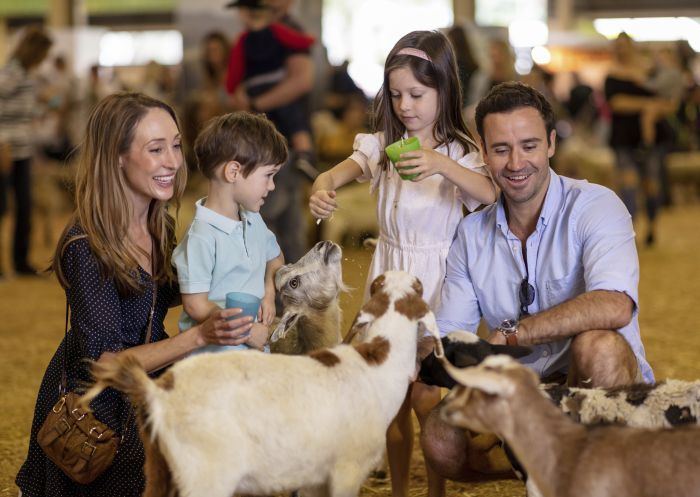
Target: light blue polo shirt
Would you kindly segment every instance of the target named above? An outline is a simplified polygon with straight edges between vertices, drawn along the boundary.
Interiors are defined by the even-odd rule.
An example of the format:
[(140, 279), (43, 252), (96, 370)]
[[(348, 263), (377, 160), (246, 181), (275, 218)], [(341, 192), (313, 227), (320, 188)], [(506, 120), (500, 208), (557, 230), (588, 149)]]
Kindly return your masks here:
[[(638, 322), (638, 298), (639, 264), (630, 214), (615, 193), (603, 186), (559, 176), (550, 169), (550, 180), (545, 200), (535, 230), (527, 239), (527, 262), (523, 258), (520, 240), (509, 230), (502, 197), (495, 203), (464, 218), (460, 224), (449, 252), (441, 305), (437, 314), (438, 325), (442, 334), (458, 329), (475, 331), (482, 316), (492, 331), (505, 319), (517, 318), (519, 313), (518, 290), (522, 280), (528, 275), (529, 283), (535, 287), (535, 300), (528, 308), (530, 315), (545, 310), (588, 291), (604, 290), (625, 292), (634, 302), (635, 306), (631, 322), (617, 331), (627, 340), (635, 355), (645, 382), (654, 382), (653, 373), (646, 359)], [(554, 342), (531, 346), (533, 353), (519, 360), (543, 377), (558, 371), (567, 372), (570, 338)]]
[[(173, 252), (172, 261), (177, 271), (180, 289), (182, 294), (208, 293), (208, 299), (221, 307), (225, 307), (226, 294), (234, 291), (250, 293), (262, 299), (264, 295), (264, 276), (267, 262), (280, 254), (280, 249), (275, 236), (267, 227), (260, 214), (241, 210), (240, 215), (242, 221), (237, 221), (217, 213), (205, 207), (206, 197), (196, 202), (195, 216), (184, 237)], [(198, 324), (183, 311), (179, 321), (179, 330), (183, 331)], [(209, 345), (197, 351), (238, 349), (242, 347)]]

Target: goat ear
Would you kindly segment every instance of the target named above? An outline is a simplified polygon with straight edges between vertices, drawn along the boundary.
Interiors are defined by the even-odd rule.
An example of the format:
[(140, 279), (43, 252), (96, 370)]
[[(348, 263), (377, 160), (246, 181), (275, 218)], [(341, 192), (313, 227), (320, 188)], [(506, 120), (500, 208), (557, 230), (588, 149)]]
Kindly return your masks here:
[(427, 357), (435, 350), (436, 346), (436, 341), (434, 337), (430, 335), (419, 337), (417, 345), (417, 359), (419, 362)]
[(506, 375), (495, 371), (490, 371), (480, 367), (464, 368), (457, 368), (451, 365), (448, 360), (443, 360), (443, 365), (450, 376), (455, 379), (458, 383), (464, 386), (482, 391), (488, 394), (497, 395), (503, 397), (511, 397), (515, 391), (515, 385)]
[(368, 313), (360, 311), (353, 322), (350, 329), (346, 335), (342, 343), (345, 344), (349, 344), (353, 342), (354, 337), (372, 321), (373, 317)]
[(275, 342), (285, 337), (288, 332), (296, 323), (300, 316), (296, 312), (285, 312), (270, 338), (270, 342)]
[(432, 311), (428, 311), (424, 316), (420, 318), (418, 322), (421, 327), (426, 331), (434, 338), (435, 344), (435, 355), (439, 358), (444, 357), (444, 350), (439, 330), (436, 321), (435, 317)]

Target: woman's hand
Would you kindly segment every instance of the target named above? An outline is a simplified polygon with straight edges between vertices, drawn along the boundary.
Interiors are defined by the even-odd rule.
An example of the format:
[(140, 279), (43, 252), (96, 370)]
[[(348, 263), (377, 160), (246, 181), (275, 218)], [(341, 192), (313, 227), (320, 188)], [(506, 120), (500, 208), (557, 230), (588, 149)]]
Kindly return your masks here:
[(245, 343), (252, 348), (262, 351), (269, 338), (270, 331), (268, 326), (264, 324), (260, 323), (254, 323), (252, 326), (250, 335), (248, 337)]
[(266, 325), (270, 325), (275, 317), (276, 313), (275, 294), (273, 293), (270, 294), (266, 293), (261, 302), (260, 309), (258, 313), (258, 321)]
[[(251, 316), (234, 317), (243, 311), (238, 308), (232, 308), (230, 309), (222, 309), (215, 311), (204, 321), (198, 325), (198, 338), (197, 343), (200, 347), (208, 344), (223, 345), (239, 345), (247, 342), (248, 336), (240, 336), (246, 333), (251, 329), (253, 320)], [(226, 319), (233, 317), (235, 319), (228, 320)]]
[(420, 181), (430, 176), (437, 174), (444, 175), (445, 171), (451, 166), (453, 162), (449, 157), (429, 148), (423, 148), (420, 150), (402, 153), (400, 156), (402, 160), (396, 164), (397, 169), (403, 174), (419, 174), (413, 181)]
[(327, 219), (337, 207), (336, 194), (335, 190), (327, 190), (319, 189), (310, 196), (309, 203), (309, 207), (313, 216), (318, 219)]

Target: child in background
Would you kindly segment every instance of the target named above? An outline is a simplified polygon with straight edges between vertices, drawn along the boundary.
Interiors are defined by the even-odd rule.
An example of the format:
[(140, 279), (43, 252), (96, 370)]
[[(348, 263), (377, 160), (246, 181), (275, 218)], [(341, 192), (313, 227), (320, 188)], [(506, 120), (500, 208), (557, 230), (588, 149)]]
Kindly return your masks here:
[(259, 213), (266, 197), (275, 187), (273, 178), (287, 159), (286, 140), (264, 116), (241, 112), (236, 112), (212, 119), (197, 138), (194, 147), (199, 169), (208, 180), (208, 196), (197, 201), (194, 219), (184, 238), (174, 250), (172, 260), (177, 270), (184, 311), (179, 322), (179, 330), (186, 330), (194, 324), (204, 321), (212, 312), (225, 306), (226, 294), (234, 291), (250, 293), (262, 299), (257, 322), (253, 325), (248, 342), (239, 346), (207, 346), (197, 351), (210, 351), (253, 348), (263, 350), (269, 335), (268, 328), (275, 316), (275, 299), (274, 274), (284, 261), (274, 234), (268, 229)]
[[(374, 109), (375, 133), (356, 135), (352, 156), (317, 177), (308, 206), (317, 219), (327, 219), (337, 207), (335, 190), (353, 180), (370, 181), (370, 191), (378, 191), (377, 213), (379, 228), (379, 237), (368, 276), (368, 283), (386, 270), (399, 269), (416, 275), (423, 283), (425, 299), (433, 309), (438, 307), (441, 288), (446, 269), (446, 258), (457, 226), (462, 218), (462, 205), (472, 211), (480, 205), (495, 202), (495, 188), (482, 162), (476, 145), (463, 120), (461, 95), (454, 54), (448, 39), (438, 32), (416, 31), (402, 37), (389, 53), (385, 64), (383, 85), (375, 98)], [(410, 460), (413, 436), (410, 408), (414, 408), (421, 426), (430, 409), (440, 401), (439, 389), (415, 382), (410, 389), (407, 398), (387, 433), (387, 446), (393, 497), (407, 497)], [(401, 167), (413, 167), (410, 172), (419, 174), (413, 181), (402, 180), (384, 153), (385, 146), (399, 139), (418, 136), (422, 150), (403, 153)], [(444, 493), (444, 481), (428, 467), (428, 497), (435, 497)]]
[[(316, 39), (281, 22), (275, 22), (272, 7), (262, 0), (234, 0), (226, 6), (239, 9), (239, 17), (246, 29), (239, 37), (231, 49), (226, 84), (227, 91), (237, 99), (247, 100), (250, 110), (258, 112), (255, 103), (255, 98), (269, 91), (287, 76), (286, 59), (296, 53), (308, 53)], [(308, 105), (302, 97), (285, 105), (264, 111), (284, 136), (288, 138), (291, 148), (300, 156), (310, 162), (313, 149), (313, 143), (311, 135)], [(297, 162), (296, 167), (308, 167), (300, 171), (315, 180), (317, 172), (310, 163), (306, 166), (302, 166)]]

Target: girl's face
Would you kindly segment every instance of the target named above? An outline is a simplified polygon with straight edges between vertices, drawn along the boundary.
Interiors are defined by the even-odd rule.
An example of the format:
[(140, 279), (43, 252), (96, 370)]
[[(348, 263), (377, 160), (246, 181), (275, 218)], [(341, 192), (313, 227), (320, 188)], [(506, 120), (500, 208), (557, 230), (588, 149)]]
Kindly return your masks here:
[(438, 94), (436, 89), (423, 85), (414, 77), (413, 73), (409, 67), (401, 67), (392, 71), (389, 75), (389, 88), (393, 110), (395, 114), (406, 128), (408, 136), (417, 136), (424, 141), (428, 138), (432, 139), (432, 131), (437, 118), (438, 106)]
[(137, 125), (132, 142), (127, 152), (120, 157), (120, 166), (124, 174), (129, 191), (135, 203), (147, 207), (152, 200), (168, 200), (173, 196), (175, 187), (175, 173), (182, 167), (184, 162), (181, 147), (180, 133), (175, 122), (167, 111), (159, 108), (150, 108)]

